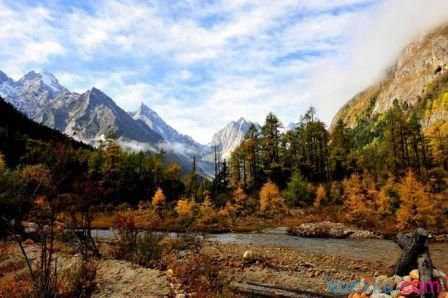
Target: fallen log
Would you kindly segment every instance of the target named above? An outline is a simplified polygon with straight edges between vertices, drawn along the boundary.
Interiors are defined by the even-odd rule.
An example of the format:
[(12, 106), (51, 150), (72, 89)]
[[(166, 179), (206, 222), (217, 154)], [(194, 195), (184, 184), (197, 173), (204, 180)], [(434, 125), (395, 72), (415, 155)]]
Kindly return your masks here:
[(232, 282), (230, 285), (230, 289), (241, 294), (245, 294), (251, 297), (270, 297), (293, 298), (320, 298), (341, 297), (345, 296), (335, 296), (312, 292), (300, 289), (298, 289), (272, 285), (263, 283), (251, 282)]

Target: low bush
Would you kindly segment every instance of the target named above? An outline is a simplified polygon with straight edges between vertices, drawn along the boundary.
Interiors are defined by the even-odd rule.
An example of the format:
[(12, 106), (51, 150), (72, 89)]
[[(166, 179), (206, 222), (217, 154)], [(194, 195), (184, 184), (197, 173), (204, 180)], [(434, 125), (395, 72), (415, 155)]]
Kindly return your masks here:
[(205, 255), (197, 253), (199, 254), (190, 255), (186, 256), (181, 262), (174, 262), (170, 267), (177, 282), (181, 284), (183, 289), (184, 289), (190, 294), (195, 297), (216, 297), (223, 291), (223, 285), (219, 277), (219, 267), (217, 263), (214, 263), (212, 259)]

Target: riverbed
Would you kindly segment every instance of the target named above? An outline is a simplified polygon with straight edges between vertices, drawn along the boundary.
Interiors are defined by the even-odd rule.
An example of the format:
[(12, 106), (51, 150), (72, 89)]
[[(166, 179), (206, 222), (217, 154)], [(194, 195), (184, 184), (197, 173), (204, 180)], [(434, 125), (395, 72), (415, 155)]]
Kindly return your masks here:
[[(306, 238), (288, 235), (284, 232), (242, 233), (202, 234), (194, 234), (208, 241), (226, 244), (236, 244), (253, 246), (258, 247), (262, 246), (271, 247), (282, 247), (315, 254), (329, 256), (339, 256), (357, 260), (372, 262), (381, 262), (392, 266), (400, 256), (401, 250), (395, 242), (390, 240), (372, 239), (361, 240), (343, 239), (313, 238)], [(444, 271), (448, 273), (448, 243), (444, 242), (442, 243), (431, 243), (430, 250), (434, 265)], [(113, 239), (114, 235), (112, 230), (92, 230), (93, 236), (99, 239)], [(174, 238), (180, 234), (174, 233), (167, 233), (167, 235)]]

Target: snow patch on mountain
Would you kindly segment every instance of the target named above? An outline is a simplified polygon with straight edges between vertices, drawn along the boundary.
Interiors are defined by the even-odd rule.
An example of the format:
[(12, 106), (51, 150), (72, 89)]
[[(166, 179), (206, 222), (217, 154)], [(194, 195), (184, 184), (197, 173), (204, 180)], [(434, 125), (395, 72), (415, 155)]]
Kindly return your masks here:
[(136, 112), (130, 113), (134, 120), (139, 120), (141, 121), (150, 128), (159, 134), (164, 138), (165, 142), (161, 145), (163, 150), (169, 151), (173, 151), (177, 153), (192, 157), (200, 155), (206, 148), (205, 146), (200, 144), (195, 141), (189, 136), (180, 133), (176, 130), (167, 124), (158, 114), (143, 103)]
[(211, 148), (212, 147), (216, 146), (220, 153), (221, 159), (229, 159), (232, 152), (240, 145), (244, 138), (252, 123), (247, 121), (243, 118), (241, 118), (236, 121), (233, 121), (228, 124), (222, 129), (216, 133), (214, 135), (210, 144)]

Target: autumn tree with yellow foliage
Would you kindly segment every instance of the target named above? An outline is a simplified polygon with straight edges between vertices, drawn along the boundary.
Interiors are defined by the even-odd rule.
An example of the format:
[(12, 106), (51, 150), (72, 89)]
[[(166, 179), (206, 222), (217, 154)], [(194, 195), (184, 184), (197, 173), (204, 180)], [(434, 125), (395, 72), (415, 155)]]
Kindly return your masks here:
[(177, 203), (175, 209), (176, 213), (182, 218), (191, 218), (193, 215), (195, 205), (193, 201), (185, 198), (181, 198)]
[[(376, 194), (372, 189), (368, 189), (362, 177), (358, 175), (353, 175), (348, 179), (343, 182), (344, 194), (344, 208), (346, 213), (346, 217), (349, 222), (356, 223), (366, 224), (371, 223), (373, 219), (372, 216), (374, 213), (374, 198), (371, 198)], [(371, 187), (373, 186), (366, 183)]]
[(395, 183), (393, 178), (389, 178), (385, 184), (376, 196), (375, 204), (376, 206), (376, 211), (380, 219), (385, 217), (393, 214), (391, 194), (395, 191)]
[(162, 189), (159, 187), (154, 195), (152, 199), (152, 205), (153, 207), (159, 215), (163, 209), (164, 206), (166, 202), (166, 198), (164, 194)]
[(236, 210), (236, 213), (241, 214), (239, 215), (243, 214), (247, 215), (250, 211), (249, 204), (249, 197), (246, 193), (244, 189), (239, 185), (235, 190), (233, 193), (233, 199)]
[(200, 204), (198, 209), (199, 213), (199, 222), (203, 224), (209, 224), (216, 220), (217, 214), (217, 213), (210, 198), (209, 194), (207, 194), (203, 202)]
[(327, 195), (326, 191), (323, 185), (321, 184), (320, 184), (317, 189), (314, 203), (314, 207), (319, 208), (321, 207), (322, 202), (326, 199)]
[(418, 181), (413, 172), (409, 170), (399, 184), (398, 189), (400, 197), (400, 207), (396, 215), (398, 227), (401, 229), (413, 228), (418, 227), (423, 227), (427, 228), (435, 226), (440, 218), (440, 208), (437, 202), (425, 189), (424, 185)]
[(278, 187), (274, 182), (268, 181), (263, 186), (260, 191), (259, 197), (260, 199), (260, 211), (265, 214), (272, 215), (285, 212), (286, 208), (284, 200), (281, 195), (280, 191)]

